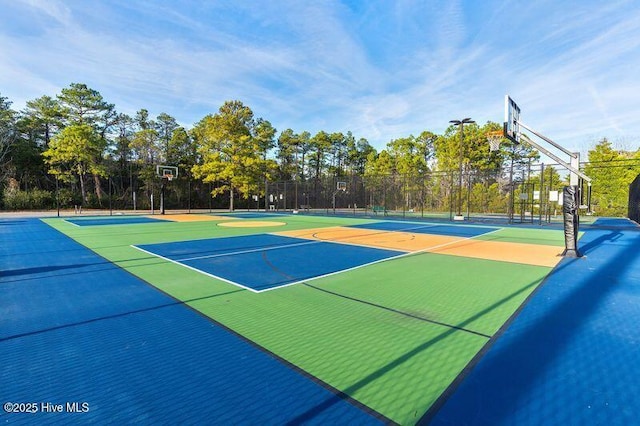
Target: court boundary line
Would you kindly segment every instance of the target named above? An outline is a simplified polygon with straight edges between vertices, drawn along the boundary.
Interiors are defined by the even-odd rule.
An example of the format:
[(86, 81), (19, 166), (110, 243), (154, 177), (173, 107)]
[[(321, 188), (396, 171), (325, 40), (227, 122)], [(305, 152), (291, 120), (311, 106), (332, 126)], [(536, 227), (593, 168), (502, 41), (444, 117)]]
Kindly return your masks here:
[[(500, 228), (493, 231), (475, 236), (463, 238), (445, 243), (440, 244), (416, 251), (410, 252), (404, 252), (398, 256), (394, 256), (345, 269), (306, 279), (297, 281), (292, 283), (284, 284), (280, 286), (262, 290), (259, 292), (264, 292), (278, 289), (298, 284), (302, 284), (311, 281), (354, 270), (364, 267), (384, 262), (414, 255), (418, 255), (449, 245), (472, 239), (482, 235), (486, 235), (500, 230), (503, 228)], [(350, 245), (357, 245), (352, 243), (343, 243)], [(329, 241), (321, 241), (325, 243)], [(364, 245), (361, 247), (369, 247)]]
[[(417, 235), (406, 231), (427, 228), (431, 228), (441, 226), (440, 224), (430, 224), (426, 225), (416, 226), (404, 229), (389, 230), (370, 228), (356, 227), (340, 225), (324, 228), (324, 230), (335, 228), (348, 228), (375, 231), (370, 233), (361, 235), (355, 235), (351, 237), (346, 237), (342, 240), (329, 240), (316, 237), (317, 233), (311, 234), (312, 237), (317, 238), (318, 242), (330, 242), (340, 244), (377, 249), (382, 249), (407, 253), (407, 251), (398, 249), (359, 243), (349, 242), (345, 240), (353, 238), (353, 239), (393, 233), (405, 233), (414, 236)], [(487, 232), (469, 237), (464, 237), (448, 236), (454, 238), (460, 238), (454, 242), (458, 242), (493, 233), (503, 229), (502, 227), (486, 227), (474, 225), (454, 225), (454, 226), (482, 228), (491, 228), (492, 230)], [(425, 250), (431, 250), (435, 248), (439, 248), (439, 246), (434, 246), (429, 248), (410, 252), (411, 253), (418, 253)], [(291, 237), (287, 235), (282, 235), (277, 231), (268, 234), (279, 236)], [(303, 237), (293, 237), (291, 238), (308, 239)], [(417, 233), (421, 235), (428, 235), (426, 234)], [(441, 235), (439, 234), (429, 234), (432, 235)], [(384, 223), (383, 221), (375, 223)]]
[(134, 279), (176, 302), (180, 305), (241, 340), (245, 342), (250, 346), (257, 350), (270, 356), (278, 362), (311, 381), (331, 394), (333, 398), (339, 399), (364, 412), (374, 418), (386, 424), (397, 424), (383, 413), (376, 410), (317, 376), (305, 370), (254, 340), (248, 337), (201, 311), (190, 304), (193, 300), (183, 300), (155, 285), (152, 282), (133, 273), (118, 262), (113, 261), (81, 243), (69, 235), (46, 222), (38, 219), (44, 224), (83, 249), (87, 250), (91, 253), (104, 261), (134, 278)]
[[(416, 251), (410, 252), (359, 245), (351, 243), (342, 243), (347, 245), (390, 251), (395, 251), (402, 254), (381, 259), (332, 272), (264, 289), (257, 290), (233, 281), (188, 265), (178, 260), (171, 259), (144, 249), (135, 245), (130, 246), (149, 255), (159, 258), (179, 266), (185, 267), (193, 271), (241, 288), (257, 294), (304, 283), (351, 271), (376, 264), (409, 256), (423, 254), (435, 249), (473, 239), (499, 231), (503, 228), (497, 228), (492, 231), (470, 237), (466, 237), (440, 244)], [(341, 244), (338, 242), (322, 240), (317, 241), (311, 240), (298, 245), (303, 245), (322, 243), (332, 243)], [(255, 249), (250, 252), (270, 251), (279, 248), (287, 248), (293, 245), (290, 244), (285, 246), (281, 246), (264, 249)], [(395, 232), (400, 231), (384, 231), (380, 233)], [(229, 256), (235, 254), (229, 252)], [(221, 257), (225, 255), (213, 255)]]
[(413, 314), (365, 300), (335, 292), (312, 285), (305, 282), (303, 285), (325, 293), (333, 295), (353, 301), (371, 306), (398, 314), (447, 328), (465, 332), (489, 339), (493, 336), (481, 332), (450, 324), (434, 320)]
[(279, 249), (292, 247), (320, 243), (324, 241), (308, 241), (298, 243), (286, 244), (278, 246), (266, 247), (256, 249), (244, 250), (233, 252), (218, 254), (198, 256), (182, 259), (175, 259), (181, 262), (187, 261), (228, 256), (265, 251), (275, 250)]
[[(114, 215), (112, 216), (105, 216), (87, 217), (77, 218), (73, 217), (69, 218), (61, 218), (63, 222), (67, 223), (74, 226), (81, 228), (85, 226), (100, 226), (123, 225), (142, 225), (152, 223), (178, 223), (177, 221), (168, 219), (158, 219), (149, 215), (122, 216), (118, 215)], [(73, 219), (79, 222), (85, 221), (100, 220), (107, 221), (112, 220), (115, 222), (128, 217), (135, 218), (145, 218), (150, 220), (148, 221), (128, 223), (123, 220), (122, 223), (116, 223), (110, 224), (106, 223), (99, 225), (82, 225), (72, 222)]]
[(490, 228), (494, 230), (506, 228), (504, 226), (492, 225), (477, 223), (462, 223), (440, 222), (427, 221), (407, 220), (379, 219), (374, 221), (365, 223), (358, 224), (351, 227), (359, 227), (379, 223), (398, 223), (410, 225), (418, 225), (428, 227), (444, 227), (442, 226), (450, 227), (473, 228)]
[(559, 266), (564, 262), (564, 258), (559, 263), (548, 272), (531, 292), (483, 346), (471, 359), (435, 400), (432, 404), (421, 416), (416, 423), (416, 425), (425, 425), (430, 423), (437, 415), (447, 402), (455, 393), (465, 380), (498, 341), (507, 331), (531, 301), (543, 288), (556, 270), (565, 266)]
[(212, 274), (200, 269), (191, 266), (184, 263), (179, 262), (161, 255), (148, 251), (139, 247), (135, 245), (130, 245), (130, 246), (147, 254), (164, 260), (173, 263), (182, 267), (185, 267), (191, 270), (210, 277), (216, 279), (220, 280), (227, 283), (255, 293), (259, 293), (260, 291), (251, 288), (235, 282), (216, 275)]

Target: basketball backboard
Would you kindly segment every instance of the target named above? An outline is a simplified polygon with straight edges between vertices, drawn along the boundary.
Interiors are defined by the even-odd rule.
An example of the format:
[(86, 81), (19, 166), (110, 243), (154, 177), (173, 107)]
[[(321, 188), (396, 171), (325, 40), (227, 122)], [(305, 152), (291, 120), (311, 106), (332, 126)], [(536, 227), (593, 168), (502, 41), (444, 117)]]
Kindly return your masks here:
[(165, 178), (169, 180), (175, 179), (178, 175), (178, 167), (172, 166), (160, 165), (156, 165), (157, 176), (161, 178)]
[(520, 143), (520, 109), (516, 103), (511, 99), (509, 95), (505, 95), (505, 105), (504, 128), (504, 136), (509, 139), (515, 143)]

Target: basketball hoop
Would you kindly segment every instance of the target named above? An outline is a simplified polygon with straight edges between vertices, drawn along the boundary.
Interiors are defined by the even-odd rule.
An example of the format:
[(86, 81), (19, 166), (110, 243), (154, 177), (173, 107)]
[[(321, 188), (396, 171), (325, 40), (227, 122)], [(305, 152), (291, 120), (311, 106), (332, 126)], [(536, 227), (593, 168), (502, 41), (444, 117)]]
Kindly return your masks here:
[(336, 195), (340, 192), (346, 193), (347, 186), (347, 182), (342, 181), (338, 181), (337, 184), (336, 191), (334, 191), (332, 196), (333, 202), (332, 200), (333, 210), (335, 214), (336, 206)]
[(178, 176), (178, 167), (174, 166), (160, 165), (156, 166), (156, 172), (157, 176), (163, 180), (171, 181), (176, 177)]
[(496, 131), (491, 131), (487, 133), (487, 139), (489, 143), (489, 150), (490, 152), (494, 152), (499, 150), (501, 141), (504, 137), (503, 132), (502, 130), (498, 130)]

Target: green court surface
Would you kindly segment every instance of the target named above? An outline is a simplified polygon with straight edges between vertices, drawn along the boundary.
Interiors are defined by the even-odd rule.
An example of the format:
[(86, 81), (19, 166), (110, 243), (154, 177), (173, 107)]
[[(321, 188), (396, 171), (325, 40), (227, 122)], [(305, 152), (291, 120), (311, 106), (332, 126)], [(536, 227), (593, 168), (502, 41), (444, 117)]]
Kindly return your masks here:
[[(77, 227), (60, 219), (45, 219), (46, 223), (159, 289), (192, 307), (390, 419), (401, 424), (415, 423), (514, 313), (552, 269), (548, 267), (422, 252), (349, 270), (310, 281), (261, 293), (255, 293), (180, 265), (138, 250), (131, 246), (139, 245), (363, 224), (373, 220), (290, 215), (263, 219), (287, 223), (279, 227), (220, 227), (218, 221), (196, 222), (170, 222)], [(563, 231), (507, 228), (474, 238), (482, 240), (555, 246), (563, 246)]]
[(477, 237), (478, 240), (497, 241), (510, 242), (545, 245), (564, 247), (564, 238), (562, 233), (557, 230), (528, 228), (502, 228), (499, 232)]

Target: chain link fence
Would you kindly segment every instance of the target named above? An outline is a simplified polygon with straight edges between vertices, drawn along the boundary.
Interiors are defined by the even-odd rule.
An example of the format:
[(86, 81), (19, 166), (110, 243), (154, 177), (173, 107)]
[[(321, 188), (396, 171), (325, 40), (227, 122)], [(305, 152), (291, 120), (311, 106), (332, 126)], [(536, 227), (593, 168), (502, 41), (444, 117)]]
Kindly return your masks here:
[[(510, 165), (494, 170), (479, 170), (466, 167), (461, 170), (437, 171), (416, 175), (362, 175), (356, 174), (286, 181), (266, 182), (253, 194), (241, 197), (236, 193), (233, 206), (238, 210), (258, 210), (375, 217), (392, 217), (452, 220), (462, 217), (466, 220), (520, 223), (547, 223), (562, 220), (562, 189), (568, 183), (568, 171), (561, 166), (525, 163)], [(146, 179), (134, 170), (129, 173), (98, 178), (87, 176), (87, 200), (83, 202), (77, 178), (68, 183), (50, 176), (50, 188), (36, 193), (33, 189), (9, 185), (4, 190), (4, 209), (28, 209), (35, 205), (32, 199), (36, 194), (40, 198), (36, 207), (46, 209), (83, 207), (89, 209), (108, 209), (130, 211), (160, 211), (161, 179), (155, 176)], [(187, 173), (182, 173), (165, 187), (164, 208), (168, 210), (213, 210), (228, 209), (230, 204), (228, 191), (214, 197), (210, 194), (216, 185), (191, 178)], [(582, 215), (588, 212), (588, 190), (582, 193)], [(627, 206), (627, 200), (618, 208), (632, 215), (634, 205)], [(639, 191), (637, 182), (631, 189), (632, 195)], [(596, 215), (601, 207), (595, 203)], [(23, 200), (18, 197), (31, 196)]]
[[(481, 171), (475, 170), (433, 172), (418, 176), (394, 175), (362, 176), (357, 175), (330, 177), (303, 182), (289, 181), (269, 182), (266, 188), (267, 200), (266, 209), (272, 211), (292, 211), (374, 217), (426, 218), (448, 220), (463, 219), (478, 221), (506, 221), (514, 223), (542, 223), (562, 220), (562, 188), (567, 185), (568, 171), (556, 165), (528, 165)], [(346, 191), (338, 190), (339, 181), (346, 183)]]

